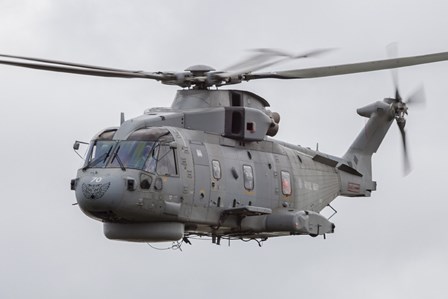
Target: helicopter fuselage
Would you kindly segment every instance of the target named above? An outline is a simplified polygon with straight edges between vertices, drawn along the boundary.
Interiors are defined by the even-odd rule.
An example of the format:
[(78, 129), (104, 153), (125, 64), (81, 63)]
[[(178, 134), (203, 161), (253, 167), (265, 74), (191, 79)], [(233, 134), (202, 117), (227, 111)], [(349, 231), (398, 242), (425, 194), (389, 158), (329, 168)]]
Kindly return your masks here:
[[(104, 222), (105, 235), (112, 239), (136, 241), (157, 241), (176, 240), (188, 234), (216, 236), (265, 237), (288, 234), (305, 234), (316, 235), (334, 232), (334, 225), (318, 213), (339, 195), (354, 196), (371, 196), (362, 176), (344, 160), (305, 148), (278, 141), (265, 136), (274, 123), (267, 112), (259, 107), (218, 107), (214, 106), (181, 111), (171, 108), (157, 108), (149, 110), (142, 116), (126, 121), (118, 128), (110, 128), (101, 132), (92, 140), (85, 166), (78, 171), (77, 178), (71, 182), (80, 207), (87, 215)], [(204, 126), (201, 130), (195, 126), (201, 121)]]

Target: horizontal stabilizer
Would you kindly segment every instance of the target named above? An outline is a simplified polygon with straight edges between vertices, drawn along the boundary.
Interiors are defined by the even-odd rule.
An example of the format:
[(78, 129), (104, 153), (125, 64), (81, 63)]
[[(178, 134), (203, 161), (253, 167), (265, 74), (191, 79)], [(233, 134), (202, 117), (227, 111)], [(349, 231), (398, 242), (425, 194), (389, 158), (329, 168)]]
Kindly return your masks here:
[(337, 167), (337, 168), (342, 171), (352, 174), (357, 176), (362, 177), (363, 175), (355, 169), (346, 164), (342, 164)]

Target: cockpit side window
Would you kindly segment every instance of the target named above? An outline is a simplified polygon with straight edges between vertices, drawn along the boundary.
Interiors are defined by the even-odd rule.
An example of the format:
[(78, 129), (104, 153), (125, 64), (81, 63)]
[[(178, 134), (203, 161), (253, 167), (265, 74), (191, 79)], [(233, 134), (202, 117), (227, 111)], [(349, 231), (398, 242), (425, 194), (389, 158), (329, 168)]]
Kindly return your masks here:
[(169, 146), (170, 145), (160, 144), (158, 148), (158, 155), (156, 171), (158, 175), (177, 175), (177, 169), (175, 153), (174, 149)]

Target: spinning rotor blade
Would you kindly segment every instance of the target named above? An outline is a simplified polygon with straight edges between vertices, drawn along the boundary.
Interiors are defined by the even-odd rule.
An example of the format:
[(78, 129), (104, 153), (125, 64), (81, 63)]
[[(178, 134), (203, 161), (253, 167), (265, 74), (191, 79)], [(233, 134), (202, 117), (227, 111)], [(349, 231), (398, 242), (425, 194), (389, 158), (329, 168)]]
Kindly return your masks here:
[(317, 49), (297, 54), (290, 53), (282, 50), (265, 48), (261, 48), (252, 50), (252, 51), (257, 53), (248, 58), (225, 69), (223, 74), (221, 74), (222, 77), (229, 76), (241, 75), (250, 73), (270, 66), (279, 64), (286, 61), (290, 60), (313, 57), (320, 55), (335, 49)]
[(0, 57), (3, 57), (18, 60), (24, 60), (38, 62), (36, 63), (24, 62), (0, 59), (0, 64), (10, 65), (15, 66), (50, 71), (94, 76), (109, 77), (132, 78), (138, 78), (158, 80), (160, 81), (166, 79), (166, 80), (171, 79), (174, 77), (163, 73), (151, 73), (140, 71), (132, 71), (95, 66), (51, 60), (27, 57), (0, 54)]
[(407, 100), (406, 103), (408, 106), (411, 105), (424, 105), (426, 104), (426, 100), (425, 91), (423, 86), (422, 86), (419, 88), (410, 95)]
[[(382, 70), (448, 60), (448, 52), (409, 57), (331, 66), (275, 72), (257, 73), (252, 72), (289, 60), (318, 56), (333, 49), (318, 49), (298, 54), (292, 54), (284, 51), (272, 49), (257, 49), (257, 54), (248, 59), (233, 66), (240, 69), (213, 72), (212, 68), (202, 69), (198, 72), (187, 68), (186, 72), (155, 72), (133, 71), (74, 63), (52, 60), (0, 54), (0, 64), (50, 71), (102, 77), (137, 78), (157, 80), (164, 84), (190, 88), (205, 89), (214, 86), (218, 87), (224, 85), (237, 84), (245, 81), (268, 78), (281, 79), (291, 79), (312, 78)], [(397, 88), (396, 99), (401, 99)], [(411, 102), (418, 102), (417, 95)], [(399, 84), (394, 79), (395, 85)]]
[(302, 58), (316, 56), (323, 54), (330, 51), (334, 50), (336, 49), (331, 48), (327, 48), (311, 50), (309, 51), (297, 54), (292, 54), (292, 53), (277, 49), (264, 48), (261, 48), (257, 49), (253, 49), (252, 51), (264, 54), (268, 54), (286, 57), (293, 58)]
[(313, 78), (348, 74), (366, 72), (410, 66), (448, 60), (448, 51), (439, 53), (424, 55), (390, 59), (373, 61), (358, 63), (339, 65), (302, 69), (266, 73), (248, 74), (244, 75), (244, 80), (249, 81), (249, 80), (270, 78), (279, 79), (296, 79)]
[(404, 129), (404, 123), (397, 121), (397, 124), (399, 128), (401, 134), (403, 147), (403, 171), (405, 176), (408, 175), (411, 171), (412, 170), (408, 152), (407, 149), (406, 133)]
[(412, 169), (407, 148), (407, 143), (405, 127), (406, 121), (405, 116), (408, 112), (407, 111), (409, 105), (422, 104), (426, 102), (423, 85), (419, 88), (409, 97), (408, 97), (406, 101), (402, 101), (398, 91), (398, 86), (396, 86), (396, 95), (399, 95), (395, 99), (398, 111), (396, 118), (396, 122), (399, 128), (402, 139), (403, 149), (403, 170), (405, 176), (409, 174)]
[[(401, 101), (401, 96), (399, 91), (399, 87), (398, 70), (396, 69), (391, 69), (391, 73), (395, 92), (395, 99), (399, 101)], [(398, 47), (397, 43), (391, 43), (387, 48), (388, 57), (391, 59), (396, 59), (398, 56)]]
[[(398, 127), (400, 131), (402, 141), (403, 149), (403, 172), (406, 177), (411, 171), (411, 165), (409, 157), (407, 143), (405, 127), (406, 123), (405, 115), (409, 114), (408, 113), (408, 104), (417, 103), (421, 103), (425, 102), (423, 86), (418, 89), (411, 97), (404, 101), (400, 93), (399, 88), (398, 69), (392, 69), (391, 72), (394, 87), (395, 91), (395, 98), (390, 98), (387, 100), (392, 101), (395, 109), (395, 119)], [(397, 43), (391, 43), (387, 48), (388, 56), (392, 59), (397, 59), (398, 55), (398, 48)]]

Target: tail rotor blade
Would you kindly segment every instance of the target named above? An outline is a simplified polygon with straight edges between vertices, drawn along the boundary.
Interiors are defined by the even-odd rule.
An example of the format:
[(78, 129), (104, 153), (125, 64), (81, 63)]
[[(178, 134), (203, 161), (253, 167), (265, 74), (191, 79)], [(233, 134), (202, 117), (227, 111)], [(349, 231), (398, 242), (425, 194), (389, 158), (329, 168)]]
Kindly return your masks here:
[(406, 102), (407, 105), (424, 105), (426, 104), (426, 100), (425, 91), (423, 86), (421, 86), (409, 96), (407, 101)]
[(405, 123), (404, 121), (397, 120), (397, 124), (399, 128), (402, 139), (403, 149), (403, 171), (405, 176), (409, 174), (411, 171), (412, 170), (410, 161), (407, 149), (406, 133), (404, 129)]
[[(399, 85), (398, 70), (396, 69), (391, 69), (391, 74), (394, 86), (395, 94), (395, 99), (400, 102), (402, 98), (401, 97), (399, 90)], [(387, 46), (387, 53), (389, 58), (392, 59), (396, 59), (398, 56), (398, 48), (397, 43), (392, 43)]]

